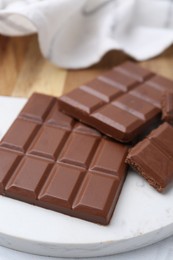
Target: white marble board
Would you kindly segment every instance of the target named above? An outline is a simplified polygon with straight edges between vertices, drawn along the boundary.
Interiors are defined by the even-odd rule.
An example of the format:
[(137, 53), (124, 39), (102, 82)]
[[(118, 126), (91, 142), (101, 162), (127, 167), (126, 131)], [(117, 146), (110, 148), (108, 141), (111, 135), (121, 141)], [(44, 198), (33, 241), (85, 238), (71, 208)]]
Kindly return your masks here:
[[(44, 209), (11, 199), (0, 196), (0, 245), (21, 251), (40, 255), (62, 257), (89, 257), (102, 256), (125, 252), (134, 249), (148, 245), (161, 240), (173, 234), (173, 186), (164, 195), (157, 192), (144, 181), (142, 177), (138, 176), (135, 172), (129, 171), (128, 175), (113, 216), (110, 225), (106, 226), (102, 226)], [(4, 135), (10, 125), (27, 100), (23, 99), (4, 97), (0, 97), (0, 138)]]

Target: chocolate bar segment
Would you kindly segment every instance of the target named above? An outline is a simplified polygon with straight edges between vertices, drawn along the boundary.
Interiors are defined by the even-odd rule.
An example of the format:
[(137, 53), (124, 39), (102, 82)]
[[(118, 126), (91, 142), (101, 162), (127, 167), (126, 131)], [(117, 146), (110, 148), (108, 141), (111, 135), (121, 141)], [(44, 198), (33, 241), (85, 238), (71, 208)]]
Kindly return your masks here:
[(141, 120), (137, 117), (131, 113), (113, 105), (114, 104), (107, 104), (107, 105), (98, 110), (94, 113), (92, 115), (93, 124), (97, 129), (97, 125), (98, 125), (102, 128), (104, 128), (104, 131), (108, 136), (111, 129), (112, 133), (116, 130), (116, 131), (118, 135), (121, 140), (125, 138), (125, 133), (128, 133), (129, 137), (130, 135), (134, 136), (136, 128), (141, 127), (142, 125), (142, 120)]
[(43, 95), (42, 96), (38, 95), (40, 94), (34, 93), (29, 101), (25, 106), (25, 107), (21, 112), (19, 116), (23, 118), (30, 119), (33, 121), (35, 120), (39, 122), (43, 122), (56, 100), (54, 97), (48, 96), (47, 97)]
[(105, 102), (108, 102), (112, 100), (121, 94), (122, 94), (122, 91), (120, 89), (110, 85), (110, 84), (103, 81), (104, 80), (99, 80), (99, 78), (95, 80), (94, 80), (85, 86), (85, 85), (80, 88), (86, 92), (90, 93), (92, 95), (96, 96), (101, 99)]
[(5, 187), (12, 174), (20, 161), (22, 157), (20, 154), (15, 152), (6, 150), (1, 148), (0, 151), (0, 194), (4, 194)]
[(162, 118), (163, 120), (169, 122), (167, 123), (173, 124), (173, 92), (168, 92), (168, 91), (163, 95), (162, 106)]
[(82, 216), (86, 215), (89, 218), (94, 216), (90, 216), (90, 212), (92, 211), (95, 218), (97, 216), (98, 221), (102, 222), (109, 219), (112, 210), (110, 210), (116, 199), (118, 198), (117, 193), (119, 193), (119, 191), (120, 183), (118, 179), (114, 178), (111, 176), (105, 176), (104, 174), (94, 173), (93, 172), (87, 174), (85, 180), (84, 180), (73, 204), (73, 208), (75, 212)]
[(60, 128), (63, 128), (67, 130), (71, 130), (73, 126), (74, 122), (73, 118), (70, 117), (59, 111), (58, 104), (56, 101), (54, 105), (51, 109), (49, 113), (44, 122), (44, 124)]
[(17, 118), (2, 140), (1, 145), (3, 147), (4, 147), (16, 150), (22, 152), (26, 152), (26, 151), (30, 144), (33, 139), (33, 138), (38, 131), (40, 127), (40, 125), (34, 122), (29, 121), (24, 119), (18, 118)]
[(47, 207), (51, 209), (51, 207), (61, 210), (62, 206), (68, 209), (72, 209), (72, 205), (77, 192), (82, 182), (85, 175), (85, 170), (82, 169), (77, 167), (69, 167), (69, 165), (65, 165), (55, 164), (51, 172), (49, 177), (46, 181), (40, 193), (38, 198), (40, 203), (44, 203)]
[(164, 123), (150, 133), (145, 139), (134, 146), (130, 151), (126, 159), (126, 162), (147, 180), (149, 183), (151, 185), (161, 193), (173, 180), (173, 144), (172, 140), (173, 132), (173, 127), (166, 123)]
[(142, 82), (152, 77), (153, 75), (154, 77), (154, 73), (153, 73), (150, 71), (146, 69), (141, 68), (143, 67), (138, 66), (134, 63), (129, 61), (127, 61), (125, 62), (119, 66), (116, 67), (115, 70), (119, 71), (123, 74), (127, 75), (132, 78), (133, 78), (139, 82)]
[(35, 201), (42, 186), (50, 170), (51, 163), (48, 161), (37, 158), (25, 156), (24, 155), (21, 161), (8, 182), (5, 188), (5, 194), (10, 197), (32, 203), (34, 201)]
[(133, 88), (137, 83), (137, 81), (133, 78), (127, 75), (125, 76), (121, 73), (120, 73), (115, 69), (105, 73), (105, 74), (98, 77), (102, 82), (106, 83), (111, 86), (115, 87), (115, 89), (118, 89), (122, 91), (123, 92), (125, 92)]
[(139, 135), (143, 133), (148, 126), (160, 119), (162, 97), (165, 91), (173, 89), (173, 82), (155, 74), (131, 62), (125, 62), (125, 63), (112, 69), (106, 73), (63, 96), (59, 98), (59, 105), (61, 110), (81, 121), (95, 128), (101, 132), (121, 142), (129, 142), (134, 140)]
[[(125, 179), (127, 168), (125, 162), (125, 158), (127, 154), (127, 147), (112, 140), (102, 135), (96, 130), (78, 122), (59, 111), (58, 104), (58, 100), (52, 97), (40, 94), (34, 94), (23, 109), (2, 140), (0, 144), (0, 194), (29, 203), (49, 209), (64, 213), (69, 215), (105, 225), (109, 223)], [(96, 100), (90, 100), (91, 109)], [(98, 105), (103, 100), (98, 98)], [(44, 107), (38, 108), (38, 104)]]
[(173, 81), (164, 77), (159, 75), (156, 75), (154, 76), (146, 83), (158, 90), (164, 92), (166, 88), (167, 91), (171, 91), (173, 88)]
[(88, 168), (91, 160), (96, 150), (98, 145), (99, 139), (97, 136), (91, 136), (85, 135), (78, 133), (72, 133), (69, 138), (68, 141), (64, 147), (58, 159), (58, 161), (74, 165), (79, 166), (84, 168)]
[(155, 105), (153, 106), (160, 108), (161, 110), (161, 102), (162, 96), (164, 92), (165, 91), (161, 91), (154, 88), (145, 82), (146, 83), (144, 83), (140, 85), (136, 88), (130, 92), (130, 94), (135, 96), (149, 103)]
[(168, 157), (171, 154), (173, 154), (173, 143), (172, 132), (172, 128), (169, 124), (165, 123), (164, 124), (155, 130), (152, 131), (148, 137), (148, 138), (152, 140), (152, 141), (155, 145), (163, 147), (165, 153), (167, 153)]
[(116, 159), (112, 154), (115, 148), (115, 143), (110, 140), (104, 138), (100, 141), (99, 146), (97, 151), (95, 154), (91, 164), (90, 165), (90, 170), (96, 172), (96, 171), (110, 174), (115, 175), (115, 176), (120, 173), (120, 169), (121, 169), (123, 173), (124, 169), (124, 162), (122, 159), (122, 154), (125, 154), (126, 150), (126, 147), (121, 145), (117, 143), (116, 146), (117, 153), (116, 154)]
[(146, 101), (145, 100), (131, 94), (132, 93), (127, 93), (118, 98), (113, 102), (111, 103), (117, 107), (121, 108), (121, 109), (131, 113), (131, 114), (140, 119), (143, 120), (143, 121), (152, 119), (158, 112), (158, 110), (153, 104)]
[(85, 89), (76, 89), (67, 96), (69, 97), (64, 97), (65, 100), (73, 107), (75, 107), (79, 109), (84, 113), (89, 114), (93, 112), (95, 110), (102, 106), (105, 102), (101, 99), (94, 95), (94, 97), (92, 94), (85, 91), (83, 90)]
[[(64, 130), (65, 129), (59, 129), (51, 127), (44, 125), (37, 134), (37, 135), (34, 139), (34, 140), (30, 146), (27, 151), (27, 153), (34, 155), (43, 156), (41, 157), (49, 158), (53, 160), (56, 160), (61, 150), (64, 143), (68, 136), (69, 132)], [(48, 138), (49, 135), (49, 140)]]

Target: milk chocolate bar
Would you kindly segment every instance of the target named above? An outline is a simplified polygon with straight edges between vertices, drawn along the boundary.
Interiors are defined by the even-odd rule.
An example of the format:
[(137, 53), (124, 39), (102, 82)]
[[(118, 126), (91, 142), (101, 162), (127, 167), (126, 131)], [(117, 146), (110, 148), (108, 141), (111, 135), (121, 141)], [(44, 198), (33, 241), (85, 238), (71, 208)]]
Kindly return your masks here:
[(59, 98), (60, 109), (66, 113), (95, 128), (101, 132), (121, 142), (130, 142), (137, 136), (142, 133), (154, 122), (160, 117), (161, 109), (161, 100), (164, 92), (167, 90), (173, 89), (173, 81), (167, 79), (151, 72), (131, 62), (125, 62), (125, 63), (114, 68), (106, 73), (63, 96)]
[(60, 112), (58, 106), (58, 100), (53, 97), (40, 94), (33, 94), (19, 115), (3, 138), (0, 144), (0, 194), (29, 203), (76, 217), (105, 225), (109, 223), (125, 179), (127, 166), (125, 164), (125, 159), (127, 152), (127, 147), (112, 140), (102, 135), (97, 131), (78, 122)]
[(156, 129), (151, 132), (145, 139), (134, 146), (130, 151), (126, 159), (126, 162), (147, 180), (149, 183), (151, 185), (161, 193), (173, 180), (173, 127), (165, 122)]
[(162, 118), (163, 120), (169, 122), (167, 123), (173, 124), (173, 92), (171, 92), (167, 91), (163, 96), (162, 105)]

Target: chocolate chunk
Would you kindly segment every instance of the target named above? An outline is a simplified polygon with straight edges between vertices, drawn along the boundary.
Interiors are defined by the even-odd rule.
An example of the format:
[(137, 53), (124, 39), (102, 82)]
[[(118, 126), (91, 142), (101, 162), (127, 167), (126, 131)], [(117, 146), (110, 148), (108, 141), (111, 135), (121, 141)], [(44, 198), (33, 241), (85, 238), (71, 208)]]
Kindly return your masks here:
[(151, 132), (145, 139), (134, 146), (130, 151), (126, 159), (127, 163), (144, 177), (149, 183), (151, 185), (161, 193), (173, 180), (173, 137), (172, 139), (173, 133), (173, 127), (166, 123), (164, 123), (156, 129)]
[[(17, 118), (3, 138), (0, 144), (0, 194), (29, 203), (90, 221), (105, 225), (109, 223), (125, 179), (127, 167), (125, 163), (125, 158), (127, 154), (127, 147), (112, 140), (102, 135), (94, 129), (80, 123), (59, 111), (57, 99), (52, 97), (40, 94), (33, 94)], [(90, 101), (90, 108), (86, 108), (87, 111), (92, 110), (97, 100), (94, 96)], [(110, 91), (109, 94), (116, 94)], [(99, 103), (103, 102), (98, 99)]]
[(173, 92), (168, 92), (168, 91), (163, 95), (162, 106), (162, 118), (163, 120), (169, 122), (167, 123), (173, 124)]
[(33, 121), (43, 122), (47, 116), (50, 110), (50, 109), (55, 102), (57, 100), (53, 97), (49, 96), (40, 95), (39, 100), (37, 96), (38, 95), (33, 95), (29, 102), (25, 105), (25, 107), (22, 111), (21, 110), (20, 117), (28, 119), (30, 119)]
[(173, 82), (155, 74), (131, 62), (125, 62), (125, 63), (114, 68), (106, 73), (63, 96), (59, 100), (60, 109), (79, 120), (95, 128), (101, 132), (121, 142), (129, 142), (134, 140), (134, 138), (141, 134), (153, 123), (155, 123), (160, 116), (161, 110), (161, 102), (163, 94), (166, 90), (173, 89)]
[(0, 194), (4, 194), (5, 187), (8, 181), (15, 169), (19, 163), (22, 156), (19, 156), (21, 155), (17, 153), (12, 151), (9, 151), (1, 149), (0, 152)]
[(50, 171), (51, 167), (51, 163), (48, 161), (37, 158), (27, 156), (23, 156), (22, 160), (21, 161), (9, 180), (5, 188), (5, 194), (10, 197), (28, 202), (32, 203), (32, 202), (36, 200), (38, 194)]
[(34, 137), (37, 132), (38, 132), (40, 125), (34, 122), (19, 118), (17, 118), (10, 129), (8, 131), (4, 137), (1, 146), (17, 150), (21, 152), (26, 152), (26, 151)]

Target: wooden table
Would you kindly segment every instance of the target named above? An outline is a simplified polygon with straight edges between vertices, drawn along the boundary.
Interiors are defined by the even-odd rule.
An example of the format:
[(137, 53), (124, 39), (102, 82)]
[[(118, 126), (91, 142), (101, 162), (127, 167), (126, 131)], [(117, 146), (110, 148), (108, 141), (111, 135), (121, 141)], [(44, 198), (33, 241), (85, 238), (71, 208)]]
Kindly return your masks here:
[[(45, 59), (40, 52), (36, 34), (32, 36), (8, 38), (8, 37), (0, 36), (0, 95), (28, 97), (35, 91), (57, 96), (58, 96), (78, 86), (87, 81), (92, 79), (106, 70), (130, 58), (121, 52), (117, 51), (111, 51), (103, 57), (103, 59), (97, 64), (87, 69), (77, 70), (67, 70), (59, 68), (55, 66)], [(168, 49), (160, 56), (147, 61), (141, 62), (141, 65), (169, 78), (173, 79), (173, 46)]]

